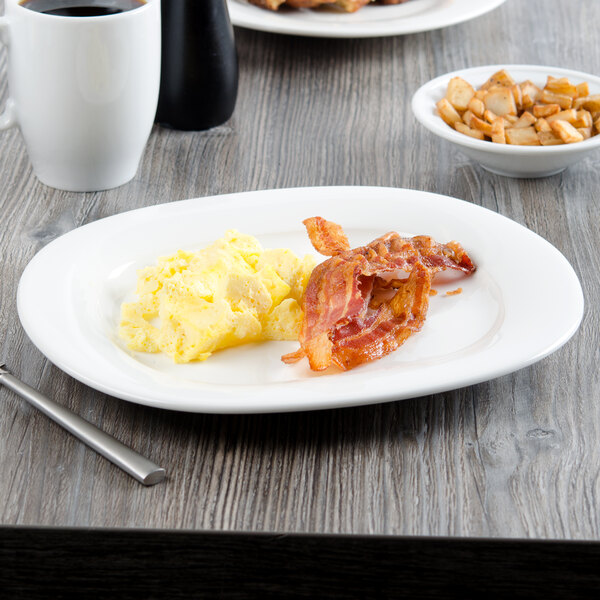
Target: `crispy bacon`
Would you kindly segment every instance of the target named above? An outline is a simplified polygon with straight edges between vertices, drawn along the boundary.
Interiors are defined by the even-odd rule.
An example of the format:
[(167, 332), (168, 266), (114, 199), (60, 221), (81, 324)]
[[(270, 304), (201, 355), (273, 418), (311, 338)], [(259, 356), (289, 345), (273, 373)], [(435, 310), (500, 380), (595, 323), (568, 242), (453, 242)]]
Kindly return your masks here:
[(374, 311), (368, 310), (364, 318), (350, 319), (347, 325), (337, 325), (330, 334), (332, 343), (332, 361), (342, 369), (347, 370), (365, 362), (387, 355), (395, 350), (413, 333), (420, 330), (424, 323), (428, 307), (431, 274), (422, 264), (417, 263), (406, 281), (389, 302), (384, 302)]
[[(364, 246), (352, 250), (341, 227), (320, 217), (314, 217), (303, 221), (315, 250), (331, 258), (316, 266), (312, 273), (303, 298), (304, 320), (299, 338), (300, 350), (282, 357), (283, 362), (293, 363), (307, 356), (312, 370), (323, 370), (334, 364), (345, 370), (386, 355), (398, 348), (412, 333), (421, 330), (427, 313), (432, 278), (437, 272), (450, 268), (470, 274), (476, 269), (469, 256), (456, 241), (441, 245), (428, 236), (404, 238), (393, 231)], [(409, 274), (403, 279), (392, 276), (399, 270)]]
[(324, 255), (333, 256), (352, 249), (341, 226), (320, 217), (314, 217), (304, 221), (311, 242), (317, 251)]

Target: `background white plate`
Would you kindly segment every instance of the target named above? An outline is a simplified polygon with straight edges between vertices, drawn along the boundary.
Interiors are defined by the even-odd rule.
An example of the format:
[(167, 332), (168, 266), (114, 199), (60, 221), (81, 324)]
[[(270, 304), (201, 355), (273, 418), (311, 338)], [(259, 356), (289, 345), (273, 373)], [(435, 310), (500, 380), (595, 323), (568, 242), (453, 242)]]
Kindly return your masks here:
[[(465, 386), (503, 375), (539, 360), (564, 344), (575, 333), (583, 314), (583, 292), (574, 271), (559, 251), (540, 237), (515, 222), (476, 205), (444, 196), (404, 189), (365, 187), (323, 187), (260, 191), (194, 199), (130, 211), (80, 227), (51, 242), (37, 254), (23, 272), (18, 291), (18, 309), (21, 322), (32, 341), (54, 364), (84, 383), (116, 397), (151, 406), (193, 412), (244, 413), (307, 410), (360, 405), (420, 396)], [(257, 236), (265, 247), (289, 247), (301, 254), (313, 252), (301, 221), (316, 214), (342, 224), (352, 245), (361, 245), (393, 228), (405, 235), (430, 234), (440, 241), (460, 240), (479, 268), (473, 276), (433, 281), (439, 295), (432, 297), (425, 327), (391, 355), (348, 372), (311, 373), (305, 360), (291, 366), (280, 362), (281, 355), (298, 347), (294, 342), (271, 342), (222, 351), (201, 363), (175, 365), (165, 356), (129, 352), (116, 335), (121, 303), (135, 286), (136, 270), (177, 249), (199, 249), (232, 228)], [(462, 286), (463, 294), (446, 297), (443, 292)]]
[(245, 0), (227, 0), (231, 20), (234, 25), (251, 29), (275, 33), (316, 37), (339, 38), (357, 38), (376, 37), (414, 33), (442, 28), (472, 19), (490, 11), (502, 4), (507, 0), (411, 0), (403, 4), (390, 6), (366, 6), (354, 13), (343, 13), (329, 9), (305, 9), (270, 11), (250, 4)]

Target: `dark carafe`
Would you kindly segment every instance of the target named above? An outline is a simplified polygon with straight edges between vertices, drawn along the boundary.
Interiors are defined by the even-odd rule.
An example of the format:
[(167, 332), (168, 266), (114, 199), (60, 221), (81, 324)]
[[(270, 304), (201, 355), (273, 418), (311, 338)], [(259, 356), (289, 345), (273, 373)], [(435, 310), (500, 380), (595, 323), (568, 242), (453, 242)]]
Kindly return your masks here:
[(224, 123), (231, 117), (236, 103), (238, 84), (238, 64), (233, 29), (229, 17), (226, 0), (162, 0), (162, 59), (160, 92), (156, 120), (159, 124), (181, 130), (205, 130)]

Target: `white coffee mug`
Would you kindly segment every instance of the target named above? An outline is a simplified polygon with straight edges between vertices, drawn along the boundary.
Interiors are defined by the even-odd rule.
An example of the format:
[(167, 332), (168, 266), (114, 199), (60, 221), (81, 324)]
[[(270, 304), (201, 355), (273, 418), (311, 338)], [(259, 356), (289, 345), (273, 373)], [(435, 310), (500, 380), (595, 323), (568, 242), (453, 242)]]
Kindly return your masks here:
[[(98, 191), (123, 185), (134, 177), (152, 128), (157, 107), (160, 79), (160, 0), (146, 0), (134, 9), (104, 16), (57, 16), (26, 8), (27, 0), (5, 0), (5, 15), (0, 18), (0, 38), (8, 47), (8, 70), (9, 98), (0, 119), (0, 130), (15, 126), (20, 127), (35, 174), (42, 183), (55, 188), (72, 191)], [(58, 6), (91, 5), (99, 0), (59, 0)]]

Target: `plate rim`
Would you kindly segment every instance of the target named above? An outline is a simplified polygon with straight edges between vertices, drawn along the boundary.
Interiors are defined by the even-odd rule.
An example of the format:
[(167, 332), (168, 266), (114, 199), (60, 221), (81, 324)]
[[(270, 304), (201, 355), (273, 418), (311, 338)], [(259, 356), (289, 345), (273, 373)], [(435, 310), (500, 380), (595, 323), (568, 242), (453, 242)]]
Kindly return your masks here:
[[(54, 364), (67, 373), (90, 387), (118, 398), (147, 406), (187, 412), (230, 414), (283, 412), (301, 411), (356, 406), (413, 398), (451, 390), (490, 380), (526, 367), (544, 358), (561, 347), (575, 334), (582, 320), (584, 311), (584, 300), (581, 284), (573, 268), (561, 252), (547, 240), (513, 220), (485, 207), (445, 195), (405, 188), (370, 186), (313, 186), (249, 191), (193, 198), (130, 210), (97, 220), (74, 229), (60, 236), (42, 248), (31, 260), (24, 270), (19, 283), (17, 294), (17, 305), (19, 317), (27, 334), (36, 347)], [(548, 346), (517, 365), (508, 364), (491, 375), (487, 372), (475, 373), (469, 377), (459, 377), (456, 385), (439, 381), (419, 388), (418, 393), (403, 394), (394, 389), (379, 390), (368, 398), (354, 390), (325, 401), (321, 398), (295, 400), (290, 402), (263, 398), (260, 406), (239, 398), (239, 394), (229, 394), (237, 401), (215, 407), (213, 402), (196, 404), (157, 397), (154, 392), (149, 400), (147, 389), (133, 394), (103, 381), (97, 376), (92, 376), (62, 359), (55, 350), (44, 342), (32, 323), (31, 312), (27, 306), (26, 294), (30, 292), (31, 280), (38, 263), (51, 259), (54, 250), (62, 244), (68, 244), (73, 237), (84, 235), (92, 228), (110, 227), (111, 220), (127, 218), (132, 219), (142, 211), (149, 213), (156, 209), (175, 210), (178, 206), (185, 208), (195, 203), (199, 204), (198, 210), (201, 214), (205, 209), (205, 203), (212, 205), (228, 200), (235, 202), (253, 195), (257, 197), (314, 193), (317, 191), (336, 195), (336, 200), (349, 193), (360, 194), (381, 194), (384, 199), (390, 194), (414, 196), (408, 201), (413, 202), (415, 197), (428, 198), (436, 202), (450, 202), (494, 219), (516, 226), (552, 251), (570, 273), (573, 282), (577, 284), (578, 311), (576, 317), (570, 321), (570, 326)], [(261, 390), (290, 391), (290, 386), (300, 388), (300, 396), (312, 391), (308, 380), (240, 386), (241, 396), (255, 398)], [(355, 371), (330, 376), (353, 378)], [(211, 393), (211, 385), (205, 385), (204, 395)]]

